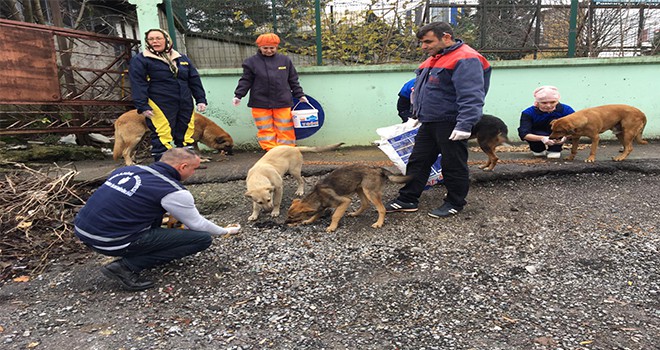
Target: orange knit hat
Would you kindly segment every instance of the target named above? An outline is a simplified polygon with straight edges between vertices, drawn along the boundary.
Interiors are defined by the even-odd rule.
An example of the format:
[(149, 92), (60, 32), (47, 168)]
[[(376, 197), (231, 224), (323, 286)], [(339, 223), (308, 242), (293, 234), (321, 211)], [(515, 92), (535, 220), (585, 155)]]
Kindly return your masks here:
[(264, 33), (266, 34), (262, 34), (256, 39), (256, 43), (258, 47), (266, 46), (276, 46), (280, 43), (280, 39), (277, 34), (271, 33)]

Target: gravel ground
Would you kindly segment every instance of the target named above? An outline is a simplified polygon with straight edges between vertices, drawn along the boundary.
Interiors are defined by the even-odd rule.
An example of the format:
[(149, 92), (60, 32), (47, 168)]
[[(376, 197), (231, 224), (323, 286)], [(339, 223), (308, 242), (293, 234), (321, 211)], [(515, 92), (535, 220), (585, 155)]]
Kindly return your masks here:
[[(8, 349), (518, 349), (656, 349), (660, 332), (659, 229), (660, 175), (620, 171), (608, 174), (592, 173), (473, 183), (468, 199), (469, 203), (459, 216), (447, 219), (432, 219), (425, 213), (438, 205), (445, 190), (439, 186), (422, 194), (419, 213), (389, 213), (383, 229), (370, 228), (377, 215), (373, 208), (356, 218), (344, 217), (337, 232), (327, 235), (328, 216), (315, 225), (290, 228), (282, 224), (284, 217), (273, 220), (264, 215), (255, 223), (246, 223), (252, 206), (244, 196), (245, 181), (189, 186), (202, 212), (220, 224), (239, 222), (245, 227), (239, 235), (217, 238), (211, 248), (199, 254), (147, 272), (157, 283), (157, 288), (137, 293), (122, 291), (116, 283), (103, 277), (97, 269), (109, 259), (93, 254), (59, 257), (49, 271), (26, 283), (7, 282), (0, 288), (0, 347)], [(289, 205), (294, 188), (292, 178), (287, 178), (284, 204)], [(389, 184), (384, 198), (392, 198), (399, 187)], [(307, 177), (308, 189), (319, 177)]]

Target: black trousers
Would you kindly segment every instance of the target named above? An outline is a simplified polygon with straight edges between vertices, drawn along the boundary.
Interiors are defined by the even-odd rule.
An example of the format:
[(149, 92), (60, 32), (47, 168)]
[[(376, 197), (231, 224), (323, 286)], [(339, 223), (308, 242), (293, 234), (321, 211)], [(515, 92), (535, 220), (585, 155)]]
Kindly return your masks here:
[(539, 152), (539, 153), (547, 150), (549, 152), (561, 152), (562, 150), (563, 145), (559, 145), (547, 146), (540, 141), (526, 141), (529, 145), (531, 151), (535, 152)]
[(400, 189), (398, 199), (403, 202), (418, 203), (420, 195), (423, 191), (431, 171), (431, 167), (436, 160), (439, 154), (442, 154), (441, 163), (444, 184), (447, 192), (445, 201), (457, 207), (463, 207), (466, 203), (465, 199), (469, 190), (469, 169), (467, 163), (468, 157), (467, 140), (456, 141), (448, 140), (455, 126), (455, 123), (435, 122), (422, 124), (415, 139), (415, 143), (406, 168), (406, 175), (413, 175), (413, 180)]
[(150, 267), (163, 264), (207, 249), (212, 244), (212, 238), (210, 233), (190, 230), (159, 228), (156, 228), (146, 231), (135, 241), (125, 248), (117, 251), (108, 251), (91, 248), (104, 255), (121, 257), (126, 266), (133, 272), (139, 272)]

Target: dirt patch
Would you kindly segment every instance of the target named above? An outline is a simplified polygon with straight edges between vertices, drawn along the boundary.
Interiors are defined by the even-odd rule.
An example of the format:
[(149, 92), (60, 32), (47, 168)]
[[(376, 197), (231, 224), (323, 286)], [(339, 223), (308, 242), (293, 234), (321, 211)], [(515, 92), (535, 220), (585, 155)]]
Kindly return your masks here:
[[(329, 216), (310, 226), (286, 227), (283, 217), (272, 219), (264, 215), (255, 223), (247, 223), (252, 204), (243, 196), (245, 181), (190, 185), (201, 211), (219, 224), (240, 222), (245, 228), (238, 236), (217, 238), (211, 248), (199, 254), (147, 272), (157, 283), (157, 288), (137, 293), (122, 291), (117, 284), (103, 277), (97, 269), (109, 259), (96, 254), (50, 256), (50, 270), (25, 282), (5, 281), (0, 290), (0, 343), (4, 349), (46, 348), (55, 349), (319, 349), (323, 348), (380, 349), (648, 349), (656, 347), (660, 323), (658, 246), (660, 175), (623, 171), (608, 173), (586, 173), (473, 183), (468, 198), (469, 205), (457, 217), (441, 220), (427, 216), (427, 212), (440, 204), (445, 189), (436, 186), (422, 195), (419, 212), (388, 214), (383, 229), (370, 228), (377, 215), (372, 208), (357, 218), (344, 217), (336, 234), (326, 234)], [(295, 184), (287, 177), (284, 204), (290, 204)], [(398, 187), (390, 184), (384, 198), (394, 198)], [(307, 189), (320, 178), (307, 177)]]

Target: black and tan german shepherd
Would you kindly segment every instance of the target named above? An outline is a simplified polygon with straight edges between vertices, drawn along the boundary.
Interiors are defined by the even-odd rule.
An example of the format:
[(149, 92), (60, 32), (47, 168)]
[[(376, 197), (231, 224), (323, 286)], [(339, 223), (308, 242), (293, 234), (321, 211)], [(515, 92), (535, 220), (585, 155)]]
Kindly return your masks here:
[(288, 211), (286, 222), (290, 226), (312, 223), (321, 217), (327, 208), (334, 208), (330, 225), (326, 228), (326, 232), (332, 232), (336, 230), (339, 222), (351, 203), (351, 196), (356, 193), (360, 196), (360, 207), (354, 212), (347, 214), (351, 216), (358, 216), (369, 207), (369, 201), (375, 206), (378, 212), (378, 219), (371, 227), (376, 228), (382, 227), (386, 212), (382, 199), (383, 188), (387, 180), (396, 183), (405, 183), (411, 180), (411, 176), (396, 175), (386, 169), (360, 164), (353, 164), (335, 169), (327, 176), (319, 181), (308, 195), (302, 199), (294, 199), (292, 204)]
[(499, 159), (495, 153), (496, 146), (509, 142), (507, 135), (508, 133), (508, 129), (505, 123), (500, 119), (492, 115), (484, 114), (478, 123), (474, 125), (470, 139), (477, 139), (477, 142), (484, 153), (488, 156), (488, 160), (486, 164), (479, 166), (479, 168), (490, 172), (496, 165)]

